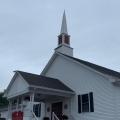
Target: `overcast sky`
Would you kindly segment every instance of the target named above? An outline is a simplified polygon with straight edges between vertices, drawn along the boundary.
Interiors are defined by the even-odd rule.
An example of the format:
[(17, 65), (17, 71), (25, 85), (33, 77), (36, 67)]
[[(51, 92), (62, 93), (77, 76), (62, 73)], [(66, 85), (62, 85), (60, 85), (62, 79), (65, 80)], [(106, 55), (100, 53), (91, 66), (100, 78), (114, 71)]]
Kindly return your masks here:
[(11, 79), (14, 74), (13, 71), (16, 70), (21, 70), (35, 73), (40, 74), (40, 73), (50, 58), (54, 51), (54, 48), (57, 47), (57, 36), (59, 35), (62, 18), (63, 11), (66, 10), (67, 21), (68, 25), (68, 31), (71, 36), (71, 45), (74, 49), (74, 56), (79, 58), (85, 60), (104, 66), (117, 71), (120, 71), (120, 0), (0, 0), (0, 92), (7, 87)]

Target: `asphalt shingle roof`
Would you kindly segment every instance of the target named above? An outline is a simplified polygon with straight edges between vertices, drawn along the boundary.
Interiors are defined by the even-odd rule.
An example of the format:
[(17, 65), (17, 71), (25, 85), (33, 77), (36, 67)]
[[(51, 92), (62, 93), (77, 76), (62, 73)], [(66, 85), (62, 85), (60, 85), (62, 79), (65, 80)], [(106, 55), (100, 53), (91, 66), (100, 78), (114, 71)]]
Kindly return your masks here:
[(16, 71), (20, 73), (22, 77), (26, 80), (29, 85), (33, 85), (43, 87), (50, 88), (54, 89), (61, 90), (72, 92), (74, 91), (71, 89), (59, 80), (57, 79), (44, 76), (31, 73), (29, 73), (21, 71)]
[[(86, 61), (73, 57), (63, 54), (61, 55), (63, 55), (78, 62), (87, 66), (101, 73), (111, 76), (115, 77), (120, 78), (120, 73), (116, 71), (106, 68), (105, 67), (94, 64), (87, 61)], [(60, 52), (60, 54), (61, 54), (61, 53)]]

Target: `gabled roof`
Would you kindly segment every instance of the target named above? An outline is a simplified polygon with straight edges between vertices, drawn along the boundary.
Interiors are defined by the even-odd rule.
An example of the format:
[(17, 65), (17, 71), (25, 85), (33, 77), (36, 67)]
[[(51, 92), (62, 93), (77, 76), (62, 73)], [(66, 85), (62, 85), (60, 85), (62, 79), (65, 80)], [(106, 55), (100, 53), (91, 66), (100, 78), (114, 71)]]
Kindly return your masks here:
[(71, 92), (73, 92), (73, 90), (71, 89), (59, 80), (57, 79), (44, 76), (30, 73), (25, 72), (21, 71), (16, 71), (18, 72), (19, 72), (19, 73), (24, 79), (24, 81), (25, 79), (27, 83), (32, 86), (44, 87), (49, 88), (60, 90)]
[(61, 54), (67, 57), (80, 63), (85, 65), (86, 66), (87, 66), (101, 73), (111, 76), (115, 77), (120, 79), (120, 73), (116, 71), (103, 67), (89, 62), (87, 61), (86, 61), (73, 57), (60, 53)]

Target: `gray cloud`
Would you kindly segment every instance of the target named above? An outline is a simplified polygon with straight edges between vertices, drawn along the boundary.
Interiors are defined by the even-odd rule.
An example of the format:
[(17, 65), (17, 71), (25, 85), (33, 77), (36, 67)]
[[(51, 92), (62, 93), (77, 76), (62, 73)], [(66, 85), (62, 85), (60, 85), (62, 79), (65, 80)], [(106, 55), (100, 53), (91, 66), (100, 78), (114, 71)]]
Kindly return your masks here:
[(74, 55), (82, 59), (93, 62), (97, 64), (102, 65), (115, 70), (120, 71), (120, 58), (119, 53), (120, 49), (119, 44), (120, 46), (120, 17), (119, 13), (120, 9), (119, 4), (120, 6), (120, 1), (118, 0), (73, 0), (75, 1), (63, 0), (34, 0), (36, 1), (30, 0), (5, 0), (0, 2), (0, 91), (6, 88), (13, 75), (12, 71), (17, 70), (21, 70), (36, 73), (40, 73), (53, 53), (53, 49), (57, 46), (57, 35), (59, 34), (62, 16), (63, 10), (66, 9), (67, 18), (68, 24), (68, 31), (71, 36), (71, 45), (74, 49)]

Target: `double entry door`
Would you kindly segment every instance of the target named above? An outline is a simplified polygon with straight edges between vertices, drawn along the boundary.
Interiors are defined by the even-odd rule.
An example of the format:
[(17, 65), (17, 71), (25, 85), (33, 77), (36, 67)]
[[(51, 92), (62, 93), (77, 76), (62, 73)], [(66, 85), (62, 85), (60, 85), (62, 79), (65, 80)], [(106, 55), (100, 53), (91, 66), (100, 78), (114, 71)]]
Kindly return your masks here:
[(63, 103), (62, 102), (58, 102), (56, 103), (52, 103), (52, 107), (51, 120), (52, 120), (53, 116), (53, 111), (57, 117), (61, 120), (62, 120), (62, 109)]

